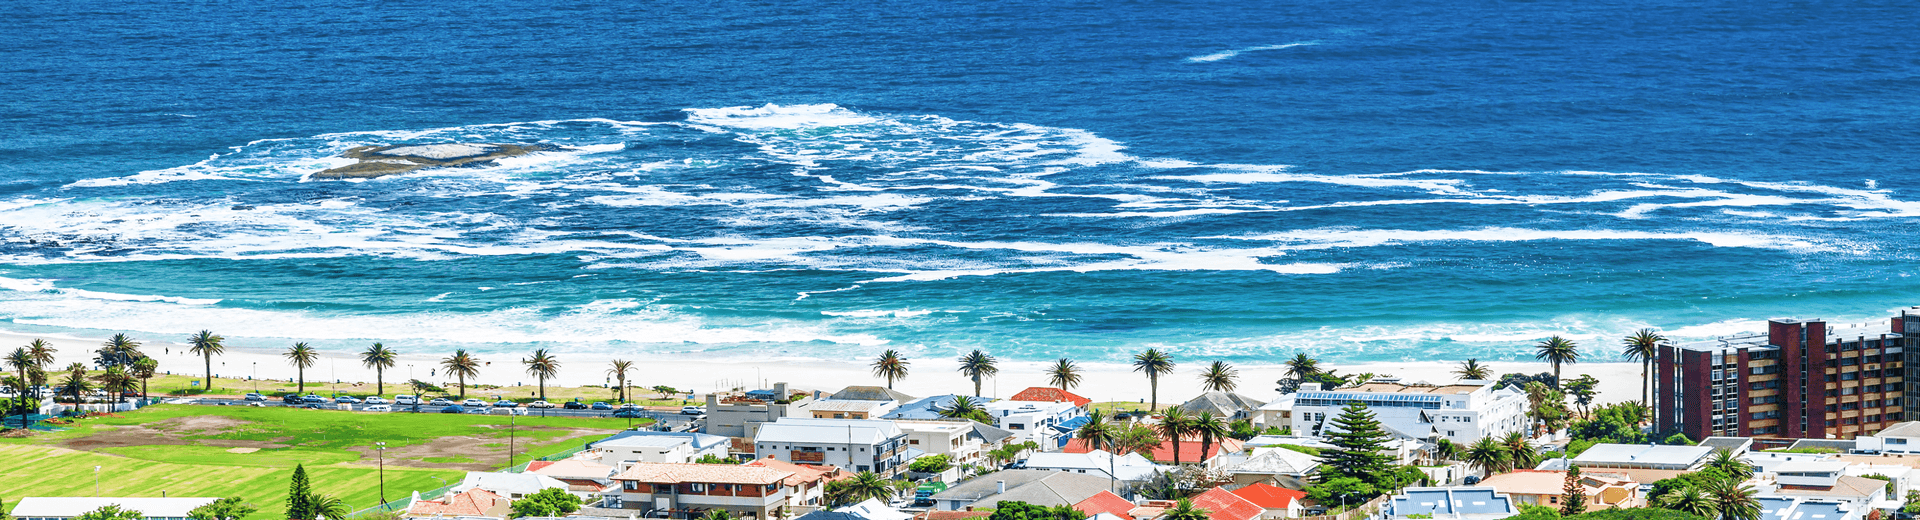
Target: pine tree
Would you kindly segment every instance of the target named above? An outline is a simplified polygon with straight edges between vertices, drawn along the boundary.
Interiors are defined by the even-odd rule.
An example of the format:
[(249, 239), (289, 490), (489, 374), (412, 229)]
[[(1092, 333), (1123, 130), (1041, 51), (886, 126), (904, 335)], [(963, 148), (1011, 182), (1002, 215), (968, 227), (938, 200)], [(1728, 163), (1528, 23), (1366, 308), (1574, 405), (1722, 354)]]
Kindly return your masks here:
[(1335, 418), (1327, 440), (1335, 448), (1323, 449), (1320, 454), (1322, 461), (1322, 478), (1327, 480), (1343, 477), (1355, 478), (1381, 489), (1393, 489), (1394, 485), (1393, 456), (1382, 453), (1389, 438), (1374, 415), (1363, 404), (1351, 403)]
[(296, 465), (291, 479), (286, 518), (293, 520), (314, 520), (316, 511), (311, 499), (313, 495), (307, 474), (302, 465)]
[(1561, 517), (1569, 517), (1582, 514), (1586, 511), (1586, 497), (1578, 465), (1571, 465), (1567, 471), (1561, 499), (1562, 504), (1560, 510)]

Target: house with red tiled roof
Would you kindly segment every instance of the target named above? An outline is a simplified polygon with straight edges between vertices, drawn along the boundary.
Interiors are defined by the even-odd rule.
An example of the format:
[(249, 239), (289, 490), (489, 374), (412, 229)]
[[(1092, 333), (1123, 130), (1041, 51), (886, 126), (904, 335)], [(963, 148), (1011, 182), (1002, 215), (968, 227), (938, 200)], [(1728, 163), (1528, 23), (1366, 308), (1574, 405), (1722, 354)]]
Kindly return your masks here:
[(1302, 501), (1307, 497), (1304, 491), (1278, 487), (1263, 483), (1254, 483), (1232, 491), (1236, 495), (1261, 507), (1266, 512), (1262, 515), (1263, 519), (1289, 518), (1302, 516), (1304, 507)]
[(828, 482), (848, 478), (852, 476), (837, 466), (796, 464), (783, 461), (770, 457), (755, 460), (743, 466), (763, 467), (792, 472), (793, 474), (783, 479), (782, 484), (788, 488), (788, 505), (799, 506), (815, 506), (824, 504), (824, 490)]
[(1059, 402), (1070, 402), (1079, 407), (1085, 407), (1091, 403), (1091, 399), (1074, 394), (1064, 389), (1051, 387), (1030, 387), (1013, 395), (1007, 400), (1014, 401)]
[(472, 489), (465, 492), (447, 495), (431, 500), (414, 500), (402, 517), (480, 517), (505, 518), (511, 513), (510, 500), (492, 492), (482, 489)]
[(1137, 506), (1131, 502), (1111, 492), (1104, 490), (1088, 498), (1076, 503), (1071, 507), (1091, 517), (1103, 513), (1111, 514), (1123, 520), (1134, 520), (1130, 513)]
[(591, 458), (572, 458), (558, 461), (535, 461), (529, 464), (524, 473), (543, 475), (560, 481), (566, 484), (569, 491), (585, 493), (590, 496), (618, 492), (618, 484), (611, 479), (614, 468)]
[(1262, 507), (1218, 486), (1191, 498), (1194, 507), (1210, 511), (1209, 520), (1254, 520), (1261, 517), (1266, 512)]
[(630, 465), (612, 478), (622, 484), (622, 503), (627, 509), (637, 509), (641, 516), (652, 517), (662, 514), (675, 517), (696, 517), (712, 510), (725, 510), (738, 517), (770, 518), (775, 510), (788, 505), (788, 488), (782, 483), (795, 472), (768, 467), (721, 464), (676, 464), (643, 462)]
[[(1245, 444), (1237, 439), (1227, 438), (1215, 439), (1211, 446), (1203, 446), (1201, 435), (1188, 435), (1178, 445), (1180, 464), (1191, 464), (1202, 463), (1211, 468), (1220, 466), (1225, 459), (1222, 454), (1239, 452)], [(1166, 440), (1154, 448), (1148, 458), (1157, 463), (1171, 463), (1175, 460), (1174, 453), (1175, 447), (1173, 442)], [(1083, 439), (1075, 438), (1070, 440), (1063, 446), (1062, 451), (1066, 453), (1089, 453), (1093, 451)]]

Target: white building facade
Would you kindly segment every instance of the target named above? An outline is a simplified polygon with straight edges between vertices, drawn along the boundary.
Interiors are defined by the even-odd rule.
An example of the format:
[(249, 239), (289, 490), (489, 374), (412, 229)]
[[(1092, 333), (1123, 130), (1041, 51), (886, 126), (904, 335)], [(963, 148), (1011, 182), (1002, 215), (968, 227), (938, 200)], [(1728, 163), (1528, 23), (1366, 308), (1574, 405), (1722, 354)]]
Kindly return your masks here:
[(1304, 383), (1296, 393), (1283, 396), (1259, 408), (1259, 421), (1268, 426), (1290, 428), (1294, 435), (1318, 436), (1348, 404), (1357, 402), (1366, 406), (1386, 428), (1404, 438), (1419, 439), (1438, 438), (1461, 444), (1468, 444), (1485, 437), (1500, 437), (1512, 432), (1525, 432), (1529, 425), (1526, 415), (1527, 401), (1523, 392), (1512, 388), (1493, 390), (1494, 382), (1470, 380), (1448, 385), (1401, 384), (1391, 380), (1378, 380), (1353, 387), (1326, 391), (1317, 383)]

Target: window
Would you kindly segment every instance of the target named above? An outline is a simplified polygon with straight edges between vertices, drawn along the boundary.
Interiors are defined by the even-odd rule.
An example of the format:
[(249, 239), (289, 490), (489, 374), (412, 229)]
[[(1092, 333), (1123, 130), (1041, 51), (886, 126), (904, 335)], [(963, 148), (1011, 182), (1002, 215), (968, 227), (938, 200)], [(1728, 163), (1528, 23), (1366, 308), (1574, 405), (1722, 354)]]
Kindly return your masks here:
[(1902, 445), (1907, 444), (1907, 440), (1903, 438), (1888, 438), (1884, 440), (1886, 444), (1893, 444)]
[(1841, 381), (1853, 381), (1859, 379), (1859, 372), (1846, 372), (1841, 374)]
[(916, 439), (910, 439), (909, 442), (910, 445), (916, 445), (920, 444), (920, 441)]
[(707, 484), (701, 483), (690, 483), (689, 488), (691, 493), (703, 493), (707, 491)]

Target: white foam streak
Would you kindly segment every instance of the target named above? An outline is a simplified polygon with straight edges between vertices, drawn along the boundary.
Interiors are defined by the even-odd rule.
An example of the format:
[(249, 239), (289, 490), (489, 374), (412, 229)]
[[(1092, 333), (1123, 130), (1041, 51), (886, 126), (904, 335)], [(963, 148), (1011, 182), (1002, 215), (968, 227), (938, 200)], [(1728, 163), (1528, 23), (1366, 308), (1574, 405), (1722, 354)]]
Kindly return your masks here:
[(1189, 57), (1184, 60), (1189, 63), (1209, 63), (1229, 59), (1243, 53), (1270, 50), (1276, 50), (1302, 46), (1315, 45), (1319, 42), (1298, 42), (1288, 44), (1257, 46), (1218, 52), (1210, 54)]
[(1476, 229), (1442, 230), (1358, 229), (1326, 228), (1256, 235), (1211, 237), (1217, 238), (1279, 242), (1282, 249), (1295, 250), (1372, 247), (1429, 242), (1513, 242), (1555, 240), (1672, 240), (1700, 242), (1717, 247), (1733, 247), (1832, 252), (1844, 250), (1836, 245), (1814, 242), (1805, 238), (1729, 232), (1659, 232), (1597, 229), (1573, 230), (1550, 230), (1502, 227), (1486, 227)]

